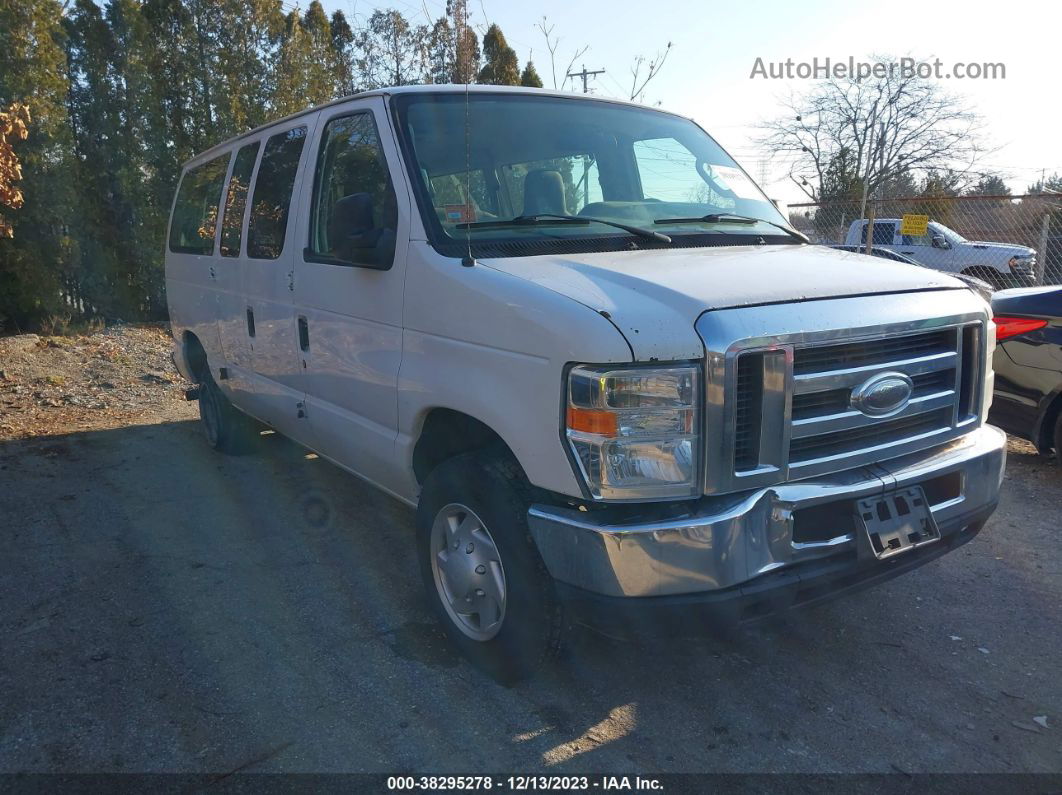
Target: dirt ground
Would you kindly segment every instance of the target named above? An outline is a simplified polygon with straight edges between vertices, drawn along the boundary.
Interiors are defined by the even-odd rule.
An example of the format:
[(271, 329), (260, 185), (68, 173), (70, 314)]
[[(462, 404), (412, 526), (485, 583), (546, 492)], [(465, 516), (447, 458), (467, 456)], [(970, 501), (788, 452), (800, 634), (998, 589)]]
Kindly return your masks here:
[(158, 415), (159, 411), (185, 411), (183, 416), (196, 417), (195, 406), (182, 405), (185, 385), (170, 360), (171, 338), (162, 324), (154, 325), (108, 327), (90, 335), (41, 337), (32, 334), (0, 338), (0, 439), (33, 437), (59, 431), (65, 432), (117, 426)]
[(452, 652), (431, 622), (416, 575), (410, 510), (279, 437), (264, 437), (253, 455), (225, 458), (208, 450), (169, 358), (163, 329), (124, 327), (70, 340), (0, 341), (0, 694), (0, 771), (210, 772), (257, 771), (650, 773), (673, 772), (1062, 772), (1062, 470), (1014, 441), (999, 510), (979, 537), (955, 552), (877, 588), (805, 613), (799, 620), (726, 640), (688, 640), (632, 645), (584, 635), (562, 662), (532, 681), (507, 690), (485, 679)]

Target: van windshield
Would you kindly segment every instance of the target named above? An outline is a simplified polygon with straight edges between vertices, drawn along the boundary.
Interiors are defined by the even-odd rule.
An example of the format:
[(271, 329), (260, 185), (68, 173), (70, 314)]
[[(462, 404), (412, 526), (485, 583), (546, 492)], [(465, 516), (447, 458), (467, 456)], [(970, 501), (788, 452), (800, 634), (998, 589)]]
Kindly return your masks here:
[(664, 112), (603, 101), (521, 94), (471, 93), (400, 94), (394, 99), (403, 145), (425, 223), (434, 244), (450, 249), (459, 244), (481, 249), (492, 244), (518, 244), (510, 253), (531, 253), (537, 248), (526, 244), (545, 243), (550, 251), (599, 250), (593, 243), (613, 240), (617, 249), (646, 238), (593, 219), (653, 230), (688, 246), (687, 237), (712, 238), (710, 242), (758, 242), (763, 236), (786, 236), (787, 221), (738, 165), (702, 130), (691, 121)]

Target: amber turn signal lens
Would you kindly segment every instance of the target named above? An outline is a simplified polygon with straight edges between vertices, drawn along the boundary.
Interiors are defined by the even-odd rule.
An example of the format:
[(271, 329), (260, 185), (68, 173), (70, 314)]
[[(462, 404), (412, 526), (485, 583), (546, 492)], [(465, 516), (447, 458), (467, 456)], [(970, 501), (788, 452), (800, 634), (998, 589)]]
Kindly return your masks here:
[(592, 409), (573, 407), (567, 407), (567, 428), (578, 431), (606, 436), (616, 436), (618, 431), (617, 415), (613, 412)]

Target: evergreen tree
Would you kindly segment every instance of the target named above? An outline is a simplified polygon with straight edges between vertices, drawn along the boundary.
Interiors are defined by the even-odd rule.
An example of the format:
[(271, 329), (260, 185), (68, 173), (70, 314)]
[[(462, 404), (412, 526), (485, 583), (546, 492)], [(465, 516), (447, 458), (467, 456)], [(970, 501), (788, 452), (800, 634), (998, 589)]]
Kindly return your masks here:
[(474, 81), (479, 70), (480, 54), (478, 37), (468, 22), (467, 0), (447, 0), (447, 11), (453, 33), (452, 56), (453, 68), (448, 82), (459, 84), (470, 83)]
[[(207, 148), (222, 139), (217, 128), (215, 103), (217, 92), (215, 83), (218, 59), (216, 33), (227, 23), (221, 13), (221, 6), (214, 0), (185, 0), (187, 17), (184, 43), (187, 48), (187, 60), (192, 65), (191, 84), (194, 88), (192, 107), (197, 151)], [(180, 0), (174, 0), (174, 5), (181, 5)]]
[(77, 244), (67, 227), (75, 212), (71, 161), (72, 143), (66, 110), (68, 87), (61, 6), (57, 0), (0, 0), (0, 108), (17, 102), (29, 105), (32, 117), (28, 138), (17, 145), (23, 175), (19, 185), (24, 198), (23, 206), (7, 216), (13, 227), (13, 239), (0, 239), (0, 327), (19, 329), (31, 328), (53, 314), (73, 310), (69, 304)]
[(217, 33), (218, 61), (216, 75), (217, 94), (216, 101), (219, 135), (223, 138), (254, 128), (269, 120), (269, 102), (275, 88), (277, 51), (284, 27), (284, 18), (280, 0), (220, 0), (223, 23)]
[(448, 17), (444, 16), (436, 20), (432, 27), (426, 31), (423, 44), (423, 82), (434, 84), (443, 84), (456, 82), (454, 76), (456, 68), (456, 54), (454, 30)]
[(287, 15), (279, 52), (277, 78), (272, 101), (273, 117), (286, 115), (333, 99), (340, 92), (335, 80), (335, 63), (330, 24), (320, 3), (314, 0), (302, 18), (294, 10)]
[(997, 175), (986, 174), (972, 187), (967, 191), (967, 195), (992, 196), (994, 195), (1005, 196), (1011, 195), (1011, 191), (1007, 186), (1003, 179)]
[(309, 59), (305, 76), (308, 103), (314, 105), (327, 102), (341, 95), (341, 88), (337, 80), (338, 67), (330, 22), (319, 0), (312, 0), (303, 18), (303, 26), (308, 43)]
[(521, 74), (520, 81), (521, 86), (537, 88), (543, 88), (543, 83), (532, 61), (529, 60)]
[(483, 52), (485, 59), (485, 63), (478, 76), (478, 82), (486, 84), (515, 86), (520, 84), (520, 74), (516, 52), (508, 45), (503, 33), (497, 24), (491, 24), (483, 38)]
[(334, 78), (340, 95), (347, 96), (358, 92), (358, 88), (355, 83), (353, 46), (354, 42), (354, 33), (342, 11), (338, 9), (333, 15), (330, 22), (331, 33), (332, 56), (334, 64), (335, 74)]
[(1040, 179), (1027, 187), (1026, 194), (1058, 193), (1062, 193), (1062, 175), (1056, 173), (1045, 179)]
[(294, 11), (285, 16), (285, 24), (278, 55), (276, 83), (272, 99), (272, 116), (277, 117), (284, 116), (302, 110), (310, 104), (306, 95), (305, 68), (311, 56), (309, 42), (303, 28), (300, 16)]
[[(80, 242), (79, 287), (91, 310), (114, 316), (129, 297), (124, 291), (119, 274), (136, 252), (129, 244), (129, 205), (116, 172), (123, 149), (118, 109), (111, 83), (112, 58), (116, 51), (116, 41), (98, 6), (91, 0), (77, 0), (65, 21), (69, 77), (68, 111), (74, 135), (75, 168), (78, 211), (71, 221)], [(117, 283), (121, 292), (112, 292)]]

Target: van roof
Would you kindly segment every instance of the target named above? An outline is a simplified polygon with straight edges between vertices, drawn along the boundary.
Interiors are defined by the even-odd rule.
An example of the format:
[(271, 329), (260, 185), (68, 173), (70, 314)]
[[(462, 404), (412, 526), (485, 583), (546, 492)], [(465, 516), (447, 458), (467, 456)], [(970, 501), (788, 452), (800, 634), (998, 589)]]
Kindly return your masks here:
[[(265, 130), (297, 118), (355, 99), (377, 96), (386, 96), (406, 94), (447, 94), (458, 93), (483, 94), (528, 94), (538, 96), (548, 96), (625, 105), (636, 107), (648, 108), (648, 106), (625, 100), (553, 90), (513, 86), (467, 84), (421, 84), (383, 88), (365, 91), (335, 99), (319, 105), (313, 106), (262, 125), (221, 142), (197, 154), (185, 162), (182, 167), (186, 167), (220, 151), (245, 138), (253, 136)], [(650, 108), (659, 112), (670, 113), (657, 108)]]

